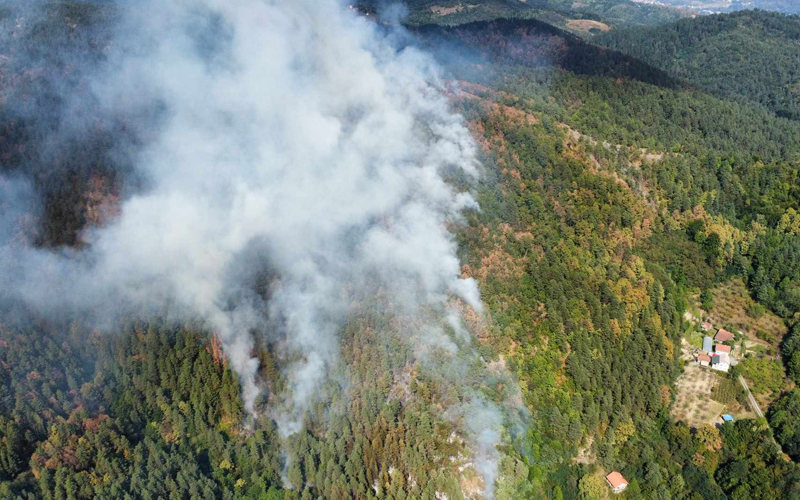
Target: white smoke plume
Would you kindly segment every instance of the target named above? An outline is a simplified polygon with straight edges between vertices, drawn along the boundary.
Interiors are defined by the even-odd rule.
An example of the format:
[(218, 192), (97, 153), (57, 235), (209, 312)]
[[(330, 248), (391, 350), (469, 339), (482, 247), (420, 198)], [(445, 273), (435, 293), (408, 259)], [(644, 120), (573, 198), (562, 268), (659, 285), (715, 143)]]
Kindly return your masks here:
[(475, 456), (475, 470), (482, 476), (485, 487), (486, 498), (492, 498), (493, 494), (495, 481), (498, 475), (500, 454), (496, 446), (500, 443), (503, 424), (502, 416), (497, 407), (493, 404), (481, 398), (477, 398), (470, 403), (469, 407), (464, 410), (468, 432)]
[[(12, 202), (0, 219), (0, 270), (5, 281), (0, 296), (14, 297), (44, 311), (60, 308), (120, 308), (119, 304), (156, 309), (167, 301), (191, 317), (202, 317), (217, 331), (231, 365), (242, 380), (246, 410), (255, 414), (259, 392), (252, 331), (270, 330), (298, 360), (286, 369), (293, 399), (276, 419), (285, 436), (300, 429), (303, 415), (338, 356), (337, 334), (356, 290), (369, 286), (390, 291), (408, 312), (424, 306), (445, 309), (449, 296), (457, 296), (480, 313), (482, 306), (475, 281), (461, 278), (454, 237), (445, 229), (465, 209), (478, 208), (470, 194), (457, 192), (444, 179), (450, 173), (477, 176), (476, 148), (461, 117), (450, 112), (432, 59), (411, 47), (397, 48), (379, 25), (362, 18), (336, 0), (176, 0), (131, 6), (109, 53), (107, 65), (93, 81), (92, 95), (107, 114), (136, 116), (143, 109), (160, 109), (153, 131), (141, 130), (145, 145), (126, 152), (146, 188), (126, 199), (116, 220), (85, 235), (86, 249), (55, 252), (25, 246), (11, 236)], [(491, 403), (478, 399), (463, 410), (468, 432), (477, 444), (476, 470), (484, 476), (488, 495), (497, 472), (500, 414)], [(271, 279), (268, 301), (252, 290), (253, 275), (269, 267)], [(456, 347), (435, 326), (427, 343), (452, 350)], [(23, 181), (0, 178), (7, 191), (20, 193), (29, 188)], [(448, 322), (456, 329), (459, 320), (450, 310)]]
[[(290, 347), (304, 356), (289, 372), (297, 412), (301, 412), (330, 363), (336, 362), (336, 320), (347, 312), (347, 287), (367, 276), (400, 290), (409, 305), (443, 304), (448, 293), (457, 294), (478, 310), (481, 306), (475, 282), (460, 279), (454, 241), (444, 225), (475, 204), (469, 195), (456, 193), (443, 179), (442, 173), (455, 168), (476, 175), (475, 147), (460, 117), (449, 112), (432, 61), (412, 48), (397, 50), (375, 24), (361, 18), (336, 1), (178, 0), (131, 7), (110, 55), (108, 67), (93, 83), (93, 95), (108, 113), (133, 115), (157, 102), (163, 113), (151, 140), (137, 153), (133, 163), (149, 188), (124, 201), (119, 219), (85, 237), (91, 250), (69, 255), (27, 250), (3, 261), (14, 290), (33, 304), (78, 305), (122, 300), (135, 304), (159, 304), (168, 299), (209, 321), (219, 334), (232, 366), (242, 379), (247, 409), (255, 411), (257, 362), (252, 356), (251, 330), (260, 326), (266, 316), (279, 319)], [(279, 281), (267, 307), (230, 275), (245, 273), (257, 253), (264, 252)], [(287, 422), (287, 433), (296, 428), (297, 422)]]

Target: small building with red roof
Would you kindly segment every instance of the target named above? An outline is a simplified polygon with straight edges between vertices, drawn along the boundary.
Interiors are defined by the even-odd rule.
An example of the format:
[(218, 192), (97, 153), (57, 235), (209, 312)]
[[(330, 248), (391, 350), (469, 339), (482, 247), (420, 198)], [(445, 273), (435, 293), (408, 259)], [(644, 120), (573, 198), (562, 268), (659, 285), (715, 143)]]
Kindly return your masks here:
[(702, 366), (709, 366), (711, 362), (711, 356), (710, 356), (706, 354), (698, 354), (697, 359), (698, 363)]
[(729, 341), (734, 339), (734, 334), (724, 329), (719, 329), (717, 333), (713, 339), (719, 342), (724, 342)]
[(713, 347), (715, 348), (715, 352), (720, 353), (725, 353), (730, 354), (731, 350), (731, 347), (727, 345), (721, 344), (717, 344)]
[(615, 494), (623, 492), (627, 487), (628, 483), (625, 479), (620, 472), (615, 471), (608, 474), (605, 478), (607, 483), (612, 489)]

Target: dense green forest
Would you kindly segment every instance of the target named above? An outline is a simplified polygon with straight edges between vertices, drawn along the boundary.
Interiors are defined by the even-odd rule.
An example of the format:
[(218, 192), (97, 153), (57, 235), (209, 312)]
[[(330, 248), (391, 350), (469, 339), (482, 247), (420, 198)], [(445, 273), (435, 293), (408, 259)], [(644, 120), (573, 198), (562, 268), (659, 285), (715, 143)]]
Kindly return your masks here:
[[(477, 349), (490, 368), (471, 365), (459, 385), (421, 364), (409, 365), (414, 353), (400, 338), (398, 322), (380, 296), (363, 300), (340, 333), (342, 364), (296, 436), (281, 437), (270, 411), (248, 416), (241, 401), (239, 381), (226, 362), (217, 338), (202, 323), (175, 325), (157, 316), (146, 322), (120, 318), (103, 334), (82, 318), (41, 316), (9, 303), (0, 311), (0, 498), (9, 500), (146, 499), (476, 499), (482, 496), (459, 429), (442, 414), (462, 401), (467, 387), (498, 403), (514, 396), (510, 380), (486, 373), (502, 365), (516, 377), (528, 419), (504, 438), (495, 493), (496, 499), (600, 500), (609, 496), (603, 473), (618, 469), (631, 483), (621, 499), (800, 499), (800, 391), (788, 390), (766, 411), (767, 417), (692, 428), (670, 415), (683, 369), (682, 338), (689, 327), (685, 314), (696, 297), (732, 276), (742, 277), (752, 297), (791, 326), (779, 349), (789, 379), (800, 384), (800, 141), (792, 94), (781, 94), (798, 59), (769, 33), (795, 31), (798, 19), (749, 12), (626, 31), (603, 40), (619, 50), (605, 50), (537, 19), (483, 21), (452, 27), (425, 25), (410, 29), (417, 43), (441, 57), (452, 106), (462, 113), (480, 148), (484, 173), (474, 189), (481, 207), (455, 228), (464, 275), (478, 280), (490, 322), (474, 325)], [(84, 64), (100, 61), (112, 8), (67, 4), (55, 6), (31, 32), (12, 35), (15, 20), (0, 14), (0, 40), (9, 48), (10, 66), (0, 66), (1, 96), (24, 100), (28, 113), (21, 114), (0, 102), (0, 173), (30, 171), (45, 202), (35, 231), (39, 247), (81, 246), (83, 230), (111, 216), (125, 185), (136, 184), (125, 165), (107, 165), (109, 149), (119, 141), (135, 141), (121, 122), (97, 124), (96, 135), (78, 138), (70, 151), (46, 151), (37, 121), (55, 120), (60, 103), (31, 69), (46, 67), (78, 90), (86, 82), (61, 60), (15, 57), (43, 47), (41, 37), (81, 55)], [(635, 23), (672, 19), (673, 12), (607, 0), (587, 3), (578, 11)], [(264, 340), (254, 347), (260, 362), (258, 379), (272, 399), (287, 391), (276, 348)], [(735, 24), (743, 33), (715, 38), (709, 51), (717, 61), (739, 61), (742, 78), (723, 82), (718, 63), (702, 65), (690, 49), (710, 33), (727, 33)], [(558, 15), (572, 8), (566, 2), (528, 2)], [(751, 69), (768, 58), (778, 68), (770, 75)], [(731, 47), (758, 54), (760, 59), (734, 58)], [(720, 384), (735, 393), (737, 370)], [(666, 41), (646, 49), (638, 36)], [(67, 27), (75, 22), (92, 35)], [(463, 57), (447, 57), (455, 46)]]
[[(486, 139), (486, 148), (499, 151), (496, 166), (502, 182), (481, 197), (485, 217), (495, 213), (496, 220), (478, 224), (495, 228), (496, 236), (486, 235), (490, 249), (467, 261), (476, 267), (494, 266), (479, 277), (488, 305), (497, 291), (502, 315), (494, 317), (519, 347), (517, 373), (534, 408), (546, 408), (533, 415), (553, 430), (562, 421), (579, 421), (605, 471), (618, 467), (626, 477), (637, 477), (636, 490), (628, 489), (630, 498), (721, 496), (735, 489), (723, 462), (744, 460), (747, 453), (764, 453), (770, 463), (783, 467), (775, 449), (737, 451), (742, 457), (714, 448), (706, 467), (682, 469), (679, 452), (669, 442), (672, 423), (661, 405), (670, 405), (671, 386), (680, 369), (677, 361), (683, 313), (690, 290), (710, 287), (728, 271), (727, 262), (759, 254), (737, 251), (732, 235), (749, 225), (752, 218), (769, 216), (768, 210), (720, 199), (720, 205), (705, 204), (710, 191), (724, 192), (717, 168), (730, 168), (731, 180), (755, 190), (748, 197), (780, 200), (783, 192), (737, 181), (764, 168), (758, 150), (795, 186), (796, 165), (783, 159), (797, 154), (783, 149), (791, 136), (780, 137), (793, 124), (753, 107), (748, 110), (706, 95), (663, 89), (636, 82), (623, 83), (547, 69), (498, 67), (495, 73), (463, 66), (456, 69), (481, 84), (464, 84), (466, 116), (476, 116), (476, 128)], [(550, 498), (579, 496), (582, 475), (591, 470), (573, 466)], [(764, 119), (760, 135), (739, 131), (739, 141), (731, 141), (741, 123), (732, 117), (739, 113), (760, 113)], [(568, 434), (544, 433), (542, 450), (560, 450), (573, 457), (568, 426), (560, 428)], [(697, 206), (708, 209), (698, 231), (717, 237), (698, 244), (688, 225)], [(696, 121), (666, 125), (673, 110), (683, 102), (697, 109)], [(695, 194), (672, 192), (670, 186), (696, 186)], [(666, 361), (657, 366), (636, 361), (654, 357)], [(780, 489), (769, 489), (764, 498), (782, 498)], [(722, 228), (714, 218), (724, 213), (731, 217)], [(530, 300), (543, 312), (530, 318)], [(638, 148), (646, 146), (660, 152), (654, 158)], [(641, 121), (632, 120), (630, 109), (641, 109)], [(492, 277), (512, 275), (516, 279), (502, 283)], [(778, 206), (771, 217), (777, 226), (782, 207)], [(560, 462), (546, 455), (535, 464)], [(488, 243), (468, 243), (465, 248), (481, 248)], [(639, 430), (630, 437), (626, 421)], [(592, 135), (575, 137), (574, 128)], [(569, 382), (560, 385), (558, 372)]]
[[(453, 464), (442, 459), (463, 448), (463, 443), (451, 439), (453, 428), (434, 412), (437, 381), (422, 373), (412, 382), (410, 401), (386, 397), (395, 382), (390, 371), (377, 378), (371, 374), (404, 364), (410, 356), (399, 340), (388, 344), (377, 343), (375, 329), (385, 328), (379, 317), (366, 314), (344, 332), (352, 387), (360, 396), (346, 400), (341, 393), (328, 403), (333, 409), (308, 422), (307, 427), (286, 444), (267, 415), (243, 425), (245, 416), (237, 376), (227, 367), (218, 342), (189, 325), (177, 329), (160, 324), (127, 323), (114, 336), (94, 336), (74, 322), (67, 333), (50, 328), (4, 327), (0, 333), (3, 349), (0, 358), (4, 371), (0, 472), (2, 498), (65, 499), (238, 498), (242, 499), (325, 498), (339, 499), (378, 498), (433, 498), (433, 491), (444, 492), (451, 498), (463, 498)], [(278, 394), (282, 381), (267, 345), (260, 352), (263, 380)], [(524, 480), (526, 468), (523, 461), (508, 457), (505, 466)], [(527, 488), (511, 478), (508, 485), (521, 492)]]
[[(436, 25), (424, 25), (414, 29), (428, 43), (427, 48), (436, 53), (439, 46), (461, 60), (474, 64), (480, 62), (503, 63), (528, 67), (558, 67), (574, 73), (637, 80), (669, 88), (681, 87), (681, 82), (660, 70), (618, 51), (606, 50), (591, 44), (574, 35), (539, 20), (500, 19), (495, 21), (480, 21), (452, 27), (443, 27)], [(445, 55), (444, 59), (452, 59), (452, 55)]]
[(608, 20), (611, 24), (624, 25), (630, 24), (643, 25), (656, 25), (677, 19), (683, 14), (676, 9), (666, 8), (660, 5), (637, 2), (626, 0), (592, 0), (577, 2), (566, 0), (535, 0), (529, 3), (551, 10), (569, 11), (572, 15), (579, 14), (598, 16), (603, 20)]
[(596, 42), (637, 57), (678, 77), (689, 81), (720, 96), (730, 97), (739, 96), (761, 104), (779, 115), (795, 119), (800, 118), (800, 31), (799, 17), (761, 11), (740, 11), (732, 14), (705, 16), (681, 20), (665, 26), (641, 28), (633, 27), (611, 31), (596, 38)]
[[(797, 495), (797, 471), (794, 464), (784, 464), (765, 424), (742, 424), (737, 433), (725, 426), (720, 443), (708, 446), (709, 459), (691, 456), (695, 467), (686, 468), (667, 416), (658, 412), (657, 395), (643, 405), (636, 400), (662, 382), (667, 405), (676, 373), (666, 363), (653, 373), (631, 359), (648, 359), (659, 347), (653, 340), (654, 329), (640, 320), (656, 316), (665, 341), (659, 359), (677, 357), (682, 315), (692, 290), (705, 290), (732, 273), (744, 276), (754, 297), (791, 322), (797, 317), (796, 214), (800, 127), (756, 104), (721, 99), (706, 93), (639, 76), (637, 71), (613, 80), (591, 66), (556, 69), (535, 59), (535, 51), (508, 52), (518, 46), (495, 42), (498, 31), (513, 40), (525, 31), (488, 22), (447, 30), (445, 36), (500, 63), (491, 65), (456, 62), (449, 68), (461, 82), (465, 117), (472, 118), (486, 150), (494, 152), (495, 171), (500, 171), (500, 187), (491, 183), (481, 200), (485, 219), (478, 227), (495, 227), (496, 235), (483, 233), (491, 248), (466, 261), (476, 268), (494, 266), (478, 279), (487, 298), (499, 290), (502, 315), (495, 318), (512, 337), (522, 356), (516, 372), (535, 408), (546, 408), (533, 416), (556, 430), (563, 415), (571, 424), (578, 417), (604, 470), (618, 469), (638, 482), (627, 494), (634, 498), (709, 498), (790, 498)], [(579, 466), (565, 472), (564, 482), (551, 490), (551, 498), (590, 496), (582, 485), (589, 470)], [(769, 414), (781, 443), (792, 443), (791, 416), (798, 413), (791, 398)], [(624, 269), (631, 255), (642, 259), (644, 274), (628, 271), (638, 284), (649, 283), (658, 290), (621, 288), (617, 269)], [(625, 410), (632, 409), (634, 428), (643, 430), (617, 441), (618, 430), (626, 428)], [(570, 429), (562, 427), (567, 434), (554, 433), (553, 442), (539, 449), (563, 449)], [(626, 364), (648, 381), (644, 389), (625, 377)], [(532, 294), (542, 312), (531, 319), (524, 301)], [(606, 424), (603, 403), (622, 401)], [(492, 276), (515, 276), (519, 286), (502, 284)], [(770, 477), (785, 477), (788, 483), (770, 484)], [(559, 405), (554, 388), (566, 388)], [(637, 312), (634, 296), (648, 304)], [(555, 374), (541, 368), (551, 358)], [(566, 387), (557, 384), (559, 371), (566, 376)], [(728, 447), (745, 433), (751, 433), (744, 442)], [(486, 244), (468, 243), (466, 249), (480, 248)], [(734, 476), (749, 468), (754, 476)], [(637, 338), (637, 327), (648, 333)], [(617, 306), (628, 313), (613, 313)]]

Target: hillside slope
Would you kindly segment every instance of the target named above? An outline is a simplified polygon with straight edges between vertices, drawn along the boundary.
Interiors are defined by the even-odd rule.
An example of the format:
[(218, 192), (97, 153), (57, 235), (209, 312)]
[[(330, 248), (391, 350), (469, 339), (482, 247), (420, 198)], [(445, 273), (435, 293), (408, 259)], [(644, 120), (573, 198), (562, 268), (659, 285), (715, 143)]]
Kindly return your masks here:
[[(655, 25), (676, 20), (685, 14), (677, 9), (656, 5), (639, 3), (629, 0), (585, 0), (581, 2), (574, 2), (570, 0), (473, 0), (469, 1), (449, 0), (410, 0), (405, 2), (410, 12), (410, 20), (414, 25), (434, 22), (451, 25), (478, 20), (485, 20), (503, 17), (535, 17), (553, 21), (559, 18), (574, 19), (587, 18), (606, 22), (615, 26), (632, 25)], [(380, 5), (378, 0), (362, 0), (361, 4)]]
[(456, 60), (472, 63), (481, 61), (528, 67), (557, 67), (579, 74), (593, 75), (640, 81), (668, 88), (681, 88), (682, 83), (661, 70), (619, 51), (603, 49), (549, 24), (535, 19), (499, 19), (491, 21), (480, 21), (452, 27), (445, 27), (437, 25), (425, 25), (411, 30), (422, 37), (423, 46), (448, 61)]
[(719, 95), (729, 97), (738, 96), (760, 103), (782, 116), (800, 119), (800, 17), (760, 11), (743, 11), (734, 13), (685, 19), (665, 26), (616, 30), (599, 36), (594, 41), (647, 61), (679, 78), (688, 80)]
[(578, 2), (570, 0), (532, 0), (528, 3), (544, 8), (568, 12), (582, 13), (601, 17), (617, 25), (656, 25), (676, 20), (687, 14), (676, 9), (657, 4), (635, 2), (630, 0), (585, 0)]

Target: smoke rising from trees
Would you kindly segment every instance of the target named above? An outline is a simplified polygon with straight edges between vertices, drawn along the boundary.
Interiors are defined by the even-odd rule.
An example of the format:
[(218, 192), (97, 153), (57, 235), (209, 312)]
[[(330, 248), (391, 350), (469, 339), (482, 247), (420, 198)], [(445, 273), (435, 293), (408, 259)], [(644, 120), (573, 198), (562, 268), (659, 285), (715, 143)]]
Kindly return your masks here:
[[(446, 175), (477, 177), (476, 149), (461, 117), (450, 112), (433, 62), (413, 47), (396, 47), (384, 27), (358, 16), (335, 0), (258, 1), (248, 0), (181, 0), (128, 7), (90, 90), (93, 105), (110, 116), (149, 117), (129, 124), (141, 142), (118, 146), (113, 153), (128, 158), (142, 187), (123, 198), (119, 216), (104, 226), (85, 230), (83, 249), (43, 249), (21, 242), (12, 228), (27, 206), (29, 183), (17, 175), (0, 179), (5, 190), (0, 269), (7, 283), (1, 294), (39, 310), (158, 310), (165, 302), (188, 318), (201, 316), (218, 335), (229, 361), (241, 379), (246, 408), (255, 414), (259, 408), (258, 360), (253, 356), (254, 333), (277, 339), (294, 360), (284, 368), (292, 396), (274, 416), (285, 436), (297, 432), (320, 384), (338, 360), (337, 334), (354, 299), (372, 291), (388, 292), (402, 313), (411, 315), (423, 308), (445, 311), (449, 297), (457, 296), (479, 313), (482, 307), (475, 281), (461, 278), (455, 240), (446, 228), (466, 209), (478, 209), (474, 199), (445, 181)], [(476, 417), (467, 429), (478, 438), (481, 471), (487, 483), (495, 481), (501, 420), (493, 404), (478, 400), (464, 409), (476, 408)], [(428, 343), (453, 345), (440, 328), (427, 328)], [(67, 95), (67, 115), (78, 114), (85, 98)], [(73, 124), (65, 119), (59, 136), (69, 138)]]

